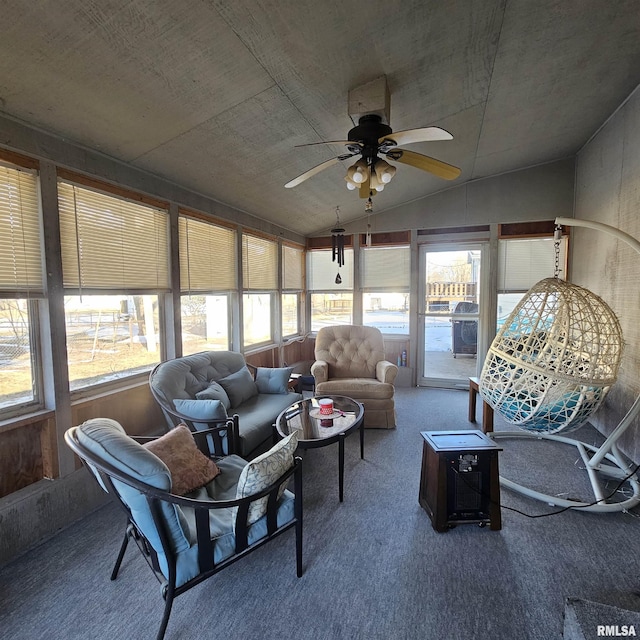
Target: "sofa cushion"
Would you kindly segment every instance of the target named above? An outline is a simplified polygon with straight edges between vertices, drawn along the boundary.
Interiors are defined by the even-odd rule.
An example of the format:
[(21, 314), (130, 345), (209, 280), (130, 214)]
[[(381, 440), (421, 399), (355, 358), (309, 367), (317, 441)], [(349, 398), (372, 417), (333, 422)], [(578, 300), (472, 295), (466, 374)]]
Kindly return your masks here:
[(229, 397), (231, 404), (231, 408), (236, 408), (247, 400), (258, 394), (258, 390), (252, 376), (247, 367), (243, 367), (242, 369), (218, 381), (224, 389)]
[(246, 366), (243, 354), (229, 351), (209, 351), (178, 358), (161, 363), (154, 371), (150, 379), (150, 383), (154, 391), (169, 407), (175, 398), (195, 398), (197, 393), (207, 388), (212, 381), (216, 381), (236, 372)]
[[(272, 484), (289, 469), (293, 466), (293, 455), (297, 447), (297, 433), (293, 432), (275, 445), (268, 451), (248, 463), (243, 470), (238, 481), (236, 498), (244, 498), (261, 492)], [(247, 519), (248, 524), (252, 524), (266, 514), (268, 497), (264, 497), (250, 504)], [(283, 495), (286, 483), (283, 483), (278, 492), (278, 499)]]
[(171, 474), (172, 486), (172, 493), (179, 495), (184, 495), (206, 484), (215, 478), (221, 472), (215, 463), (198, 449), (190, 430), (186, 425), (179, 425), (161, 437), (143, 445), (166, 464)]
[(258, 394), (244, 403), (235, 410), (239, 417), (239, 433), (242, 455), (247, 455), (261, 445), (273, 435), (272, 426), (280, 413), (296, 402), (302, 400), (302, 394), (290, 393), (284, 394)]
[(259, 393), (272, 394), (284, 394), (288, 393), (288, 383), (293, 367), (288, 367), (284, 368), (257, 368), (255, 383)]
[(198, 400), (219, 400), (227, 411), (231, 406), (231, 402), (225, 390), (218, 382), (212, 381), (209, 386), (195, 394), (195, 398)]
[(188, 418), (194, 420), (207, 422), (217, 420), (226, 420), (228, 417), (226, 409), (221, 400), (199, 399), (194, 400), (188, 399), (175, 399), (174, 404), (176, 410)]

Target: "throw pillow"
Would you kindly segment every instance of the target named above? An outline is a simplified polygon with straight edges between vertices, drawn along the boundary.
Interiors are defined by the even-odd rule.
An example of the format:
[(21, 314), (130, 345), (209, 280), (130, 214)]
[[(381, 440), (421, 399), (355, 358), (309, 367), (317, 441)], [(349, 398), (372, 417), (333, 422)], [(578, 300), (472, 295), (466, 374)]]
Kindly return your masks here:
[[(297, 432), (294, 432), (273, 446), (270, 450), (251, 461), (244, 467), (238, 481), (236, 497), (243, 498), (258, 493), (271, 485), (293, 465), (293, 455), (298, 445)], [(248, 514), (248, 524), (252, 524), (266, 514), (268, 497), (264, 497), (250, 504)], [(285, 490), (286, 483), (282, 483), (278, 493), (279, 498)]]
[(215, 478), (221, 472), (216, 464), (199, 450), (188, 427), (184, 425), (179, 425), (166, 434), (155, 440), (147, 443), (144, 446), (164, 462), (171, 474), (172, 486), (172, 493), (179, 495), (185, 495), (206, 484)]
[(226, 392), (231, 402), (231, 408), (237, 407), (245, 401), (258, 394), (258, 390), (250, 372), (247, 367), (243, 368), (232, 374), (218, 381)]
[(272, 394), (284, 394), (288, 393), (288, 383), (293, 367), (285, 368), (258, 368), (255, 382), (259, 393)]
[(231, 407), (231, 403), (226, 392), (218, 382), (212, 381), (207, 388), (196, 393), (195, 395), (196, 399), (201, 399), (220, 400), (227, 410)]
[(225, 407), (220, 400), (200, 399), (176, 399), (173, 401), (176, 410), (184, 416), (191, 419), (206, 422), (216, 420), (226, 420), (228, 417)]

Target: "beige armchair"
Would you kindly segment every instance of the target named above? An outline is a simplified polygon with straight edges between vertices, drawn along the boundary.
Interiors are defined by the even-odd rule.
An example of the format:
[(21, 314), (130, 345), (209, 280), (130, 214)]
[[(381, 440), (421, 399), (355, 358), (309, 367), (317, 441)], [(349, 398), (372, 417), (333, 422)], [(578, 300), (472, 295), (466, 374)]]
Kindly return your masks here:
[(315, 379), (316, 395), (342, 395), (350, 397), (362, 403), (365, 410), (364, 419), (366, 428), (395, 428), (394, 381), (398, 371), (397, 366), (385, 360), (384, 345), (381, 332), (373, 327), (346, 325), (340, 325), (321, 328), (316, 336), (315, 351), (315, 361), (310, 370)]

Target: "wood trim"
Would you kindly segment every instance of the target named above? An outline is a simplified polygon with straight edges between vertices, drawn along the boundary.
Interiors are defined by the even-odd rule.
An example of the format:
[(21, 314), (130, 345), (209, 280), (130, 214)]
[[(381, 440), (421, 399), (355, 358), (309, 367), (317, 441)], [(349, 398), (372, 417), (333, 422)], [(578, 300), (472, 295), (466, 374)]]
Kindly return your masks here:
[[(371, 247), (382, 246), (390, 246), (409, 245), (411, 238), (411, 231), (400, 231), (396, 232), (389, 232), (371, 233)], [(360, 246), (362, 247), (366, 246), (366, 233), (362, 233), (360, 236)]]
[(19, 417), (7, 419), (0, 422), (0, 434), (29, 425), (42, 422), (46, 420), (54, 419), (55, 415), (55, 412), (50, 410), (42, 410)]
[[(306, 249), (309, 250), (332, 249), (332, 236), (325, 236), (323, 237), (317, 237), (307, 238)], [(344, 235), (344, 246), (349, 248), (353, 248), (353, 234)]]
[(553, 236), (555, 231), (555, 221), (551, 220), (549, 221), (542, 221), (519, 223), (504, 223), (498, 225), (498, 235), (499, 239), (529, 238), (538, 237), (546, 237)]
[(419, 229), (416, 234), (419, 236), (442, 235), (464, 233), (485, 233), (490, 231), (490, 225), (478, 225), (476, 226), (469, 226), (445, 228), (423, 229)]
[(211, 224), (216, 225), (230, 229), (234, 231), (238, 231), (238, 224), (231, 222), (227, 220), (223, 220), (212, 215), (179, 206), (178, 213), (179, 216), (192, 218)]
[(125, 198), (134, 202), (137, 202), (163, 210), (168, 210), (169, 206), (169, 201), (162, 200), (122, 187), (94, 178), (62, 168), (57, 167), (57, 174), (58, 178), (83, 186), (95, 189), (110, 194)]
[(56, 422), (52, 417), (42, 422), (42, 427), (40, 433), (40, 443), (42, 458), (42, 472), (44, 477), (52, 479), (59, 477), (58, 446), (56, 428)]
[(21, 167), (35, 170), (39, 169), (40, 164), (39, 160), (8, 150), (0, 148), (0, 159)]
[(304, 244), (300, 244), (293, 241), (287, 240), (281, 238), (280, 240), (282, 245), (285, 246), (304, 251), (306, 248)]
[(241, 235), (249, 235), (266, 240), (272, 242), (276, 243), (279, 239), (277, 236), (253, 229), (253, 228), (241, 225)]

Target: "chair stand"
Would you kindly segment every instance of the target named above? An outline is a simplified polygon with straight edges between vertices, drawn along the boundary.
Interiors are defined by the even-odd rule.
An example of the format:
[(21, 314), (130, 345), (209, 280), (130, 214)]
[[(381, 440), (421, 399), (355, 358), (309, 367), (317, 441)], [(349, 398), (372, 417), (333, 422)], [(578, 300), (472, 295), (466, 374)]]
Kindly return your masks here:
[[(566, 507), (597, 513), (628, 511), (640, 503), (640, 483), (632, 467), (624, 461), (616, 443), (626, 428), (620, 429), (629, 415), (625, 418), (618, 427), (599, 448), (576, 439), (553, 434), (536, 433), (521, 431), (506, 431), (487, 433), (493, 439), (505, 437), (530, 438), (550, 440), (576, 446), (585, 465), (592, 488), (594, 499), (591, 503), (569, 500), (539, 492), (509, 480), (501, 476), (500, 481), (501, 485), (527, 496), (546, 503), (551, 506)], [(603, 492), (598, 474), (622, 481), (627, 479), (633, 490), (633, 495), (625, 500), (618, 502), (608, 502), (608, 497)], [(640, 404), (637, 400), (632, 410), (637, 406), (640, 410)], [(613, 464), (602, 463), (603, 459)], [(627, 426), (631, 423), (629, 419)]]

